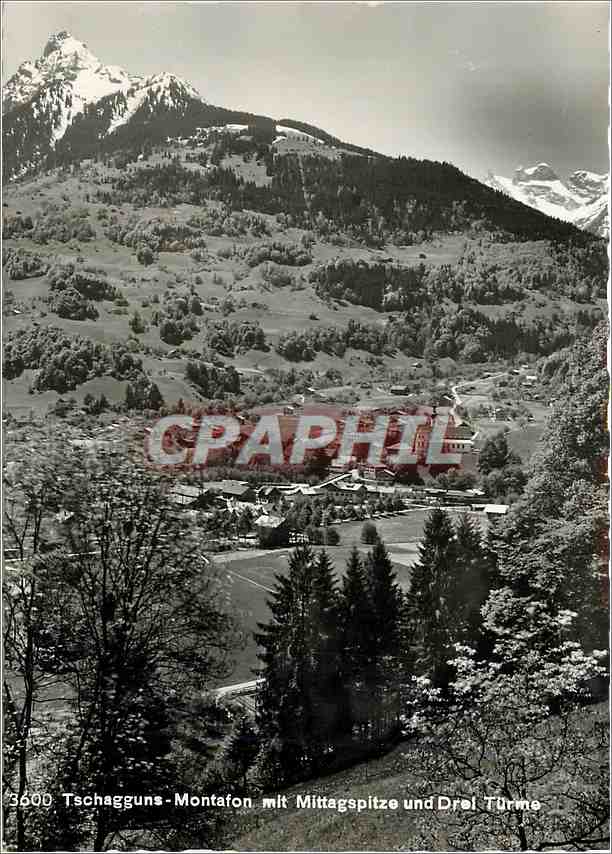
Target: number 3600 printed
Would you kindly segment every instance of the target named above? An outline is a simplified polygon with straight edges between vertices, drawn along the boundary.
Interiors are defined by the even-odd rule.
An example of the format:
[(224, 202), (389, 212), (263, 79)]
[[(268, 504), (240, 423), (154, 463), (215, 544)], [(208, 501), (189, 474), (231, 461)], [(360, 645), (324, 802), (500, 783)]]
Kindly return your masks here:
[(53, 799), (52, 795), (48, 793), (37, 793), (25, 794), (20, 797), (16, 794), (12, 793), (7, 796), (6, 800), (9, 806), (15, 807), (19, 806), (24, 807), (46, 807), (51, 806)]

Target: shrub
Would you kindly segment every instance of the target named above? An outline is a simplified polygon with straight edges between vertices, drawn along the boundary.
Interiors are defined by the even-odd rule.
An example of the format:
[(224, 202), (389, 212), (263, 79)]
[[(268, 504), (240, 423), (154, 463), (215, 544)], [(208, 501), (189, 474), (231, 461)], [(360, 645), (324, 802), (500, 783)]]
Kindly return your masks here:
[(45, 274), (49, 267), (48, 262), (36, 254), (20, 248), (4, 247), (2, 254), (2, 262), (5, 270), (5, 274), (12, 280), (20, 280), (40, 276)]
[(129, 325), (131, 330), (136, 334), (143, 334), (146, 330), (146, 325), (138, 311), (135, 311), (131, 317), (129, 321)]
[(117, 301), (123, 298), (120, 290), (107, 279), (106, 273), (102, 270), (80, 268), (70, 262), (69, 264), (59, 264), (52, 267), (48, 273), (47, 278), (51, 291), (61, 292), (71, 289), (76, 291), (85, 299), (98, 301), (107, 300), (113, 300)]
[(245, 250), (244, 257), (248, 265), (253, 267), (263, 262), (268, 261), (289, 266), (303, 266), (312, 263), (312, 256), (306, 249), (296, 244), (285, 244), (275, 241), (273, 242), (255, 246)]
[(58, 314), (59, 317), (75, 320), (97, 319), (99, 314), (94, 304), (86, 299), (74, 288), (70, 288), (61, 291), (51, 298), (49, 303), (51, 310)]
[(329, 527), (323, 530), (323, 534), (324, 544), (332, 546), (337, 546), (340, 542), (340, 537), (339, 533), (337, 529), (333, 527)]
[(155, 255), (153, 251), (149, 245), (141, 244), (137, 250), (136, 257), (138, 262), (144, 266), (148, 266), (154, 263), (155, 259)]

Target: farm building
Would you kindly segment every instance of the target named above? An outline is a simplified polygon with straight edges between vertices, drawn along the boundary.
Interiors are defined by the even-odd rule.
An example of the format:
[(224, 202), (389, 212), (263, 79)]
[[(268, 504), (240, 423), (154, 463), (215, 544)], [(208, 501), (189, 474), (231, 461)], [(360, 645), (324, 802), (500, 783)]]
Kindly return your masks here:
[(255, 520), (254, 525), (258, 535), (260, 547), (265, 548), (273, 548), (288, 545), (290, 532), (287, 522), (283, 517), (273, 515), (263, 514)]
[(194, 509), (202, 507), (210, 503), (211, 491), (200, 486), (187, 484), (176, 484), (168, 494), (168, 497), (171, 502), (181, 507), (188, 509)]

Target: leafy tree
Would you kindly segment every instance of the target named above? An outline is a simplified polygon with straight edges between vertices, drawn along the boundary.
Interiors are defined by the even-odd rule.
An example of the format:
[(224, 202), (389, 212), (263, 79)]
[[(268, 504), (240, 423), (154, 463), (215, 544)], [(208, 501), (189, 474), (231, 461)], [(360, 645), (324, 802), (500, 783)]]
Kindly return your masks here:
[(522, 493), (528, 477), (520, 465), (510, 464), (501, 469), (494, 469), (482, 479), (482, 487), (486, 495), (492, 498), (503, 499), (511, 503), (519, 498)]
[(371, 545), (377, 542), (378, 538), (378, 532), (376, 527), (373, 523), (369, 522), (365, 522), (362, 527), (361, 536), (361, 542), (365, 544)]
[[(7, 798), (3, 802), (4, 828), (9, 837), (13, 836), (20, 851), (35, 847), (34, 815), (20, 801), (33, 783), (31, 755), (34, 746), (40, 747), (47, 735), (35, 721), (45, 694), (45, 685), (56, 666), (54, 649), (48, 645), (48, 627), (52, 612), (52, 593), (44, 569), (37, 557), (46, 549), (53, 517), (57, 509), (57, 483), (51, 460), (55, 454), (47, 448), (47, 461), (41, 454), (42, 448), (36, 448), (30, 458), (31, 468), (9, 458), (5, 468), (4, 483), (4, 549), (14, 554), (19, 562), (17, 571), (5, 574), (3, 581), (4, 614), (3, 627), (3, 642), (6, 668), (3, 675), (4, 716), (4, 795), (13, 794), (18, 798), (13, 814)], [(23, 687), (18, 691), (9, 673), (18, 677)]]
[(155, 259), (155, 255), (153, 251), (149, 245), (143, 244), (138, 247), (136, 255), (137, 259), (139, 263), (145, 266), (149, 266), (154, 263)]
[(479, 454), (478, 461), (479, 470), (482, 474), (486, 475), (496, 469), (503, 469), (511, 463), (517, 463), (520, 465), (520, 458), (509, 449), (506, 434), (501, 431), (487, 438)]
[(565, 639), (579, 642), (587, 650), (607, 648), (605, 612), (608, 604), (607, 574), (604, 570), (607, 520), (607, 497), (602, 465), (608, 447), (604, 413), (606, 406), (605, 329), (598, 329), (597, 334), (580, 340), (568, 354), (567, 379), (561, 390), (523, 497), (512, 508), (507, 518), (493, 537), (492, 546), (497, 555), (496, 570), (498, 581), (484, 609), (485, 625), (495, 639), (497, 654), (501, 660), (519, 660), (522, 654), (534, 649), (557, 648)]
[[(485, 788), (509, 799), (540, 800), (544, 808), (535, 813), (480, 810), (451, 825), (450, 843), (462, 848), (478, 848), (494, 840), (502, 847), (532, 850), (572, 847), (579, 849), (605, 847), (609, 836), (608, 774), (608, 729), (597, 706), (584, 707), (605, 693), (607, 638), (603, 618), (608, 597), (599, 549), (606, 512), (601, 464), (607, 445), (605, 422), (605, 329), (598, 329), (595, 335), (579, 340), (565, 355), (565, 379), (559, 389), (560, 396), (522, 498), (512, 508), (503, 523), (490, 534), (490, 545), (496, 560), (491, 577), (494, 585), (481, 611), (490, 643), (487, 659), (478, 658), (473, 639), (470, 646), (458, 645), (452, 664), (457, 672), (440, 705), (441, 692), (423, 686), (427, 706), (417, 725), (432, 738), (425, 772), (453, 791), (485, 797)], [(465, 569), (466, 543), (473, 554), (472, 536), (464, 527), (458, 557)]]
[(146, 326), (139, 312), (135, 311), (129, 321), (129, 325), (131, 330), (136, 334), (143, 334), (146, 330)]
[(73, 288), (70, 288), (59, 292), (51, 299), (50, 304), (51, 310), (56, 312), (59, 317), (76, 320), (97, 319), (98, 315), (98, 310), (91, 302), (83, 298), (79, 292)]
[[(606, 714), (598, 707), (584, 708), (588, 693), (584, 687), (600, 669), (596, 660), (584, 654), (572, 643), (555, 650), (527, 652), (510, 673), (500, 669), (497, 664), (476, 661), (470, 651), (461, 647), (455, 663), (457, 677), (451, 686), (452, 700), (440, 704), (435, 692), (430, 698), (426, 715), (417, 716), (419, 729), (425, 734), (421, 773), (425, 779), (434, 780), (449, 797), (476, 797), (477, 810), (449, 816), (443, 828), (452, 846), (467, 851), (493, 846), (506, 850), (602, 849), (609, 840), (608, 754), (609, 730)], [(540, 803), (540, 810), (497, 808), (497, 797), (503, 802)], [(425, 849), (432, 830), (430, 821), (420, 841)], [(487, 809), (486, 797), (495, 799)]]
[[(179, 768), (172, 754), (172, 739), (180, 720), (190, 713), (189, 700), (207, 688), (211, 680), (229, 674), (237, 627), (226, 610), (223, 578), (202, 555), (195, 531), (175, 513), (166, 498), (164, 483), (148, 472), (134, 468), (118, 455), (111, 454), (80, 461), (49, 459), (48, 467), (54, 490), (45, 506), (62, 509), (65, 518), (60, 548), (35, 552), (39, 576), (45, 579), (44, 623), (30, 639), (37, 671), (62, 684), (68, 716), (56, 731), (49, 753), (36, 757), (26, 731), (26, 771), (30, 780), (47, 775), (39, 783), (59, 795), (46, 817), (47, 826), (41, 838), (54, 845), (71, 843), (101, 851), (116, 831), (137, 832), (157, 826), (160, 815), (142, 806), (122, 812), (102, 804), (85, 811), (65, 810), (59, 792), (78, 789), (85, 794), (147, 793), (174, 789), (181, 785)], [(29, 627), (22, 607), (12, 610), (10, 646), (18, 654), (18, 640)], [(24, 592), (38, 597), (30, 576), (24, 572)], [(29, 849), (27, 827), (21, 831)]]

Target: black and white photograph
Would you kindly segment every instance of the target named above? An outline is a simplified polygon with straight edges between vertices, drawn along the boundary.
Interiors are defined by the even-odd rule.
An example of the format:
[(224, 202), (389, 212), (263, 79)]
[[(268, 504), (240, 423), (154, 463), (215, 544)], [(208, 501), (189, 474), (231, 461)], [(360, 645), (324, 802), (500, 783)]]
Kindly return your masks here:
[(2, 850), (8, 852), (578, 852), (610, 850), (609, 573), (609, 4), (605, 2), (108, 2), (38, 2), (2, 2)]

